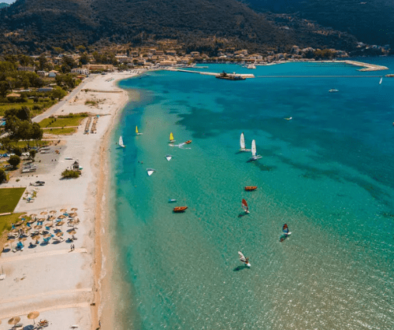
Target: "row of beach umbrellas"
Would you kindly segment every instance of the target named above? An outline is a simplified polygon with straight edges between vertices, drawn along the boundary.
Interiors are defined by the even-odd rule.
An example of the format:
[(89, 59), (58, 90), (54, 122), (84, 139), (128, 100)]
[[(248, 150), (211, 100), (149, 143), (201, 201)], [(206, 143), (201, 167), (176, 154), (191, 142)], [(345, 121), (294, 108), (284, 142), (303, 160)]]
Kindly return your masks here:
[[(18, 316), (16, 316), (9, 319), (8, 324), (13, 325), (15, 325), (14, 326), (20, 322), (21, 318)], [(29, 313), (27, 316), (28, 319), (30, 319), (34, 320), (40, 315), (38, 311), (36, 311)], [(0, 319), (0, 323), (1, 325), (1, 321)], [(34, 322), (35, 324), (35, 321)]]

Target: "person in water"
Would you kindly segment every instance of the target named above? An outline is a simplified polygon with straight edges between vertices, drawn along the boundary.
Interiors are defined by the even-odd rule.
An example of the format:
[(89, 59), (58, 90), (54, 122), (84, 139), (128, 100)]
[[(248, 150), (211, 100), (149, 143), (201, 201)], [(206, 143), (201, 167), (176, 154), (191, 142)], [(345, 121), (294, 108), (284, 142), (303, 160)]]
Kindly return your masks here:
[(245, 258), (244, 264), (245, 262), (246, 266), (249, 262), (249, 258)]

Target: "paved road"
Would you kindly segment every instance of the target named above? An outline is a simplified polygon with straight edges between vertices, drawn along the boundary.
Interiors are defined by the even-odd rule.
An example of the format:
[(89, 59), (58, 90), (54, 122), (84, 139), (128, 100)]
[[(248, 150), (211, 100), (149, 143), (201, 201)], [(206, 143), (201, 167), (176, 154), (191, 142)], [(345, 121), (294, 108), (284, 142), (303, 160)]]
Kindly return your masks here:
[(94, 79), (95, 76), (90, 75), (89, 77), (84, 80), (83, 81), (83, 82), (62, 100), (56, 104), (40, 115), (37, 116), (32, 119), (33, 122), (37, 122), (37, 123), (43, 120), (44, 119), (49, 117), (55, 113), (64, 105), (71, 99), (76, 96), (87, 83)]

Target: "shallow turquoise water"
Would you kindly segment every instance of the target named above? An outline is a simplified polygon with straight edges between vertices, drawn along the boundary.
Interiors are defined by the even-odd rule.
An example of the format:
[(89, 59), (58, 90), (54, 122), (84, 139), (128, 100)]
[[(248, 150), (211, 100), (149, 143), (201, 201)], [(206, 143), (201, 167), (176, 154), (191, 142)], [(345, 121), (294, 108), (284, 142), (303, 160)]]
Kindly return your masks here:
[[(133, 100), (125, 109), (113, 137), (112, 156), (115, 217), (112, 230), (117, 244), (115, 279), (123, 284), (117, 290), (119, 329), (394, 329), (394, 281), (393, 277), (394, 227), (394, 149), (393, 145), (394, 129), (394, 79), (386, 79), (379, 85), (379, 78), (301, 79), (256, 78), (240, 82), (222, 81), (208, 76), (171, 72), (157, 72), (120, 82), (120, 87), (132, 90)], [(360, 73), (352, 66), (303, 63), (261, 67), (252, 71), (235, 66), (211, 65), (207, 71), (251, 72), (256, 75), (374, 75), (378, 73)], [(238, 153), (240, 132), (245, 132), (247, 145), (256, 140), (258, 152), (264, 158), (248, 164), (249, 153)], [(191, 139), (193, 143), (186, 148), (169, 147), (168, 140), (171, 131), (178, 143)], [(236, 254), (240, 250), (251, 259), (252, 269), (243, 269)], [(281, 227), (286, 222), (293, 235), (280, 244)], [(251, 215), (240, 217), (242, 197), (248, 201)], [(394, 67), (394, 58), (376, 58), (371, 61)], [(172, 214), (174, 205), (186, 205), (190, 208), (183, 214)], [(115, 143), (122, 134), (127, 149), (117, 149)], [(258, 191), (247, 193), (242, 189), (247, 185), (258, 185)], [(145, 168), (153, 168), (157, 171), (149, 178)], [(135, 137), (135, 124), (144, 135)], [(177, 198), (177, 204), (168, 204), (168, 198)], [(165, 158), (166, 153), (174, 156), (169, 163)], [(338, 89), (339, 93), (327, 93), (330, 88)], [(292, 121), (283, 120), (291, 115)]]

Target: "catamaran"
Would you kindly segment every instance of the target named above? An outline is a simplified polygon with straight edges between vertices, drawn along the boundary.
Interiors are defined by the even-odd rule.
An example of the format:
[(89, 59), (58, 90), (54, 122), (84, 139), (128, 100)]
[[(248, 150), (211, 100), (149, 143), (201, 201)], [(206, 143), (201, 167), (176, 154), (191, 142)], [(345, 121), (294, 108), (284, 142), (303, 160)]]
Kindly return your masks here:
[(174, 137), (172, 132), (171, 131), (169, 139), (169, 143), (174, 143), (175, 141)]
[(167, 155), (165, 156), (168, 162), (169, 161), (172, 159), (172, 155)]
[(379, 84), (382, 84), (383, 80), (383, 77), (381, 77)]
[(291, 232), (289, 232), (289, 229), (287, 224), (284, 224), (282, 230), (284, 234), (284, 235), (289, 236), (291, 235)]
[(250, 161), (254, 161), (262, 158), (262, 156), (260, 155), (256, 155), (256, 143), (254, 139), (252, 142), (251, 150), (252, 154), (252, 158), (251, 156)]
[(289, 117), (285, 118), (285, 120), (289, 121), (293, 119), (293, 117)]
[(141, 135), (144, 133), (140, 133), (138, 129), (138, 126), (136, 126), (136, 135)]
[(242, 208), (244, 209), (245, 213), (249, 214), (250, 213), (249, 210), (248, 205), (245, 199), (242, 199)]
[(241, 262), (243, 262), (247, 267), (251, 267), (251, 264), (249, 262), (249, 258), (245, 258), (245, 257), (242, 252), (238, 251), (239, 257)]
[(242, 132), (240, 136), (240, 151), (243, 152), (249, 152), (250, 150), (251, 149), (246, 149), (245, 146), (245, 142), (244, 133)]
[(120, 136), (119, 141), (119, 146), (123, 148), (125, 148), (125, 145), (124, 145), (122, 136)]
[(148, 176), (150, 176), (155, 172), (157, 171), (151, 168), (148, 168), (147, 171)]

